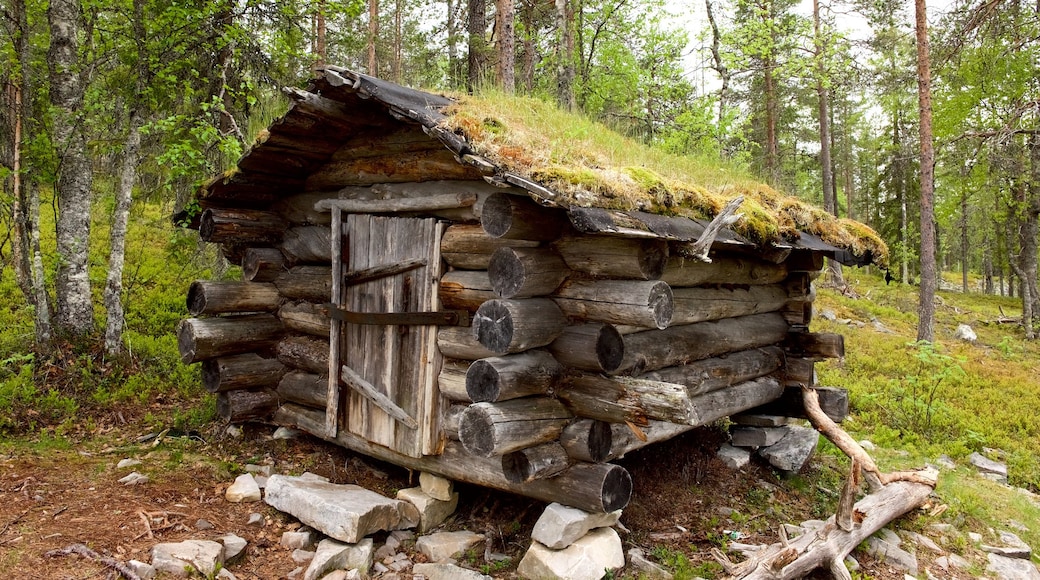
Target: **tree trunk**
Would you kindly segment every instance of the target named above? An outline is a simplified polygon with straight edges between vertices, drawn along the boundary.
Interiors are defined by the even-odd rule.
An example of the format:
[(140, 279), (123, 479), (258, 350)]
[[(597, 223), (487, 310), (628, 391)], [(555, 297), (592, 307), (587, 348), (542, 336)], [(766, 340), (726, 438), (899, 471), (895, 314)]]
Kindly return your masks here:
[(325, 14), (326, 8), (326, 4), (325, 0), (318, 0), (316, 8), (315, 19), (315, 38), (313, 51), (315, 56), (314, 67), (319, 67), (325, 65), (327, 61), (326, 22)]
[(566, 110), (573, 111), (576, 107), (574, 85), (576, 74), (574, 60), (574, 11), (569, 0), (555, 0), (557, 29), (560, 36), (557, 46), (557, 98), (560, 106)]
[(367, 43), (367, 52), (368, 74), (375, 77), (379, 76), (378, 62), (376, 48), (378, 40), (379, 28), (379, 0), (368, 0), (369, 13)]
[(93, 171), (86, 150), (86, 137), (79, 117), (83, 94), (83, 80), (80, 69), (78, 38), (81, 14), (79, 2), (72, 0), (55, 0), (50, 3), (48, 14), (51, 33), (51, 43), (48, 55), (51, 82), (50, 95), (55, 114), (53, 134), (60, 171), (56, 191), (59, 213), (56, 226), (57, 252), (60, 258), (55, 281), (56, 313), (55, 323), (57, 332), (76, 337), (86, 337), (94, 329), (93, 308), (89, 276), (89, 251), (90, 217)]
[(932, 113), (929, 45), (925, 0), (915, 0), (915, 21), (917, 45), (917, 72), (918, 84), (920, 148), (920, 223), (921, 237), (920, 260), (921, 268), (920, 275), (919, 316), (917, 337), (919, 341), (934, 341), (934, 332), (936, 273), (934, 209), (934, 151), (932, 139)]
[[(715, 19), (711, 0), (705, 0), (705, 6), (708, 20), (712, 30), (712, 46), (711, 50), (713, 61), (713, 68), (719, 76), (721, 83), (719, 94), (718, 112), (715, 125), (721, 127), (725, 121), (726, 104), (728, 96), (728, 88), (731, 75), (722, 58), (720, 48), (722, 36)], [(724, 138), (723, 131), (717, 131), (720, 149)]]
[(471, 93), (478, 92), (484, 82), (486, 63), (487, 42), (485, 37), (487, 24), (486, 15), (486, 0), (468, 0), (468, 61), (467, 90)]
[[(836, 217), (839, 215), (837, 198), (834, 183), (831, 145), (832, 141), (830, 119), (830, 98), (826, 68), (824, 39), (822, 33), (819, 0), (813, 0), (814, 41), (817, 79), (816, 84), (820, 138), (820, 162), (824, 209)], [(840, 263), (834, 260), (829, 260), (830, 283), (838, 289), (845, 286)]]
[(513, 0), (496, 0), (496, 27), (498, 35), (498, 65), (497, 69), (499, 86), (502, 91), (512, 95), (515, 91), (515, 39), (514, 16), (515, 9)]
[(120, 181), (116, 196), (116, 202), (112, 219), (109, 265), (103, 299), (107, 317), (105, 335), (105, 351), (111, 355), (119, 353), (122, 349), (121, 341), (125, 320), (122, 298), (123, 284), (122, 279), (125, 261), (126, 237), (130, 210), (140, 157), (141, 137), (140, 133), (141, 117), (136, 108), (130, 112), (129, 131), (124, 147)]

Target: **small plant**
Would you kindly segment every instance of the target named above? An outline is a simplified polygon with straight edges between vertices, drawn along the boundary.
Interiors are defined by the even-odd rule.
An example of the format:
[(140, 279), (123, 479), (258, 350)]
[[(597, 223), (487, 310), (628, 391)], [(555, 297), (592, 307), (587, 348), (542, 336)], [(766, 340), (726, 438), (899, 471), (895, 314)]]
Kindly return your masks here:
[(913, 433), (930, 440), (941, 431), (940, 418), (948, 413), (948, 409), (941, 399), (941, 387), (957, 379), (964, 377), (965, 373), (961, 365), (965, 359), (941, 352), (935, 344), (925, 341), (906, 344), (916, 350), (914, 358), (917, 364), (915, 371), (899, 379), (893, 379), (891, 386), (893, 401), (890, 410), (892, 423), (902, 430)]

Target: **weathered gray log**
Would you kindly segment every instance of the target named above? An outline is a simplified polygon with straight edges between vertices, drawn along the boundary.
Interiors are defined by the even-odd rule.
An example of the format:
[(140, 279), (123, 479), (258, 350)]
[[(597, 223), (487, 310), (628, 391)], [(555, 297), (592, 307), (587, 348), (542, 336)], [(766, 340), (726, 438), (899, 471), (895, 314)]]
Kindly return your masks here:
[(573, 416), (558, 400), (547, 397), (529, 397), (494, 403), (483, 402), (471, 404), (461, 418), (459, 430), (460, 439), (465, 449), (471, 454), (482, 457), (501, 455), (558, 439), (563, 429)]
[(329, 336), (331, 320), (328, 307), (324, 304), (320, 304), (304, 301), (285, 303), (278, 310), (278, 315), (287, 329), (315, 336), (323, 337), (327, 339)]
[(287, 271), (282, 273), (275, 278), (274, 284), (285, 298), (296, 300), (306, 300), (314, 302), (326, 302), (330, 300), (332, 289), (332, 272), (331, 267), (323, 266), (296, 266)]
[(329, 190), (347, 186), (370, 185), (378, 183), (395, 183), (421, 181), (431, 176), (437, 176), (446, 179), (469, 180), (482, 179), (480, 172), (457, 162), (453, 154), (443, 146), (432, 150), (397, 153), (382, 156), (334, 160), (326, 164), (308, 176), (305, 183), (306, 189), (312, 191)]
[(497, 297), (492, 287), (487, 271), (479, 270), (455, 270), (442, 276), (439, 289), (439, 298), (444, 309), (455, 310), (466, 310), (474, 313), (486, 301)]
[(410, 457), (342, 429), (335, 437), (324, 436), (324, 412), (289, 404), (281, 407), (276, 413), (274, 419), (277, 424), (296, 427), (358, 452), (411, 469), (437, 474), (452, 480), (468, 482), (523, 495), (546, 502), (557, 502), (593, 513), (602, 513), (624, 508), (632, 495), (632, 477), (623, 467), (609, 463), (596, 464), (577, 463), (555, 477), (547, 480), (536, 480), (523, 484), (513, 484), (506, 479), (502, 471), (500, 457), (479, 457), (469, 454), (460, 442), (446, 441), (441, 455)]
[(605, 236), (586, 236), (566, 236), (552, 245), (569, 267), (573, 270), (604, 278), (613, 278), (647, 280), (657, 280), (661, 278), (669, 257), (668, 245), (666, 241), (657, 239), (650, 240)]
[(499, 238), (544, 241), (554, 240), (559, 237), (563, 226), (568, 223), (565, 213), (560, 210), (543, 207), (531, 200), (529, 196), (498, 193), (490, 196), (484, 203), (481, 214), (481, 224), (485, 232), (493, 238)]
[(438, 329), (437, 336), (437, 346), (444, 357), (471, 361), (494, 356), (501, 353), (493, 352), (481, 344), (474, 335), (472, 329), (468, 327), (445, 326)]
[(360, 284), (367, 282), (391, 277), (421, 268), (427, 265), (427, 259), (416, 258), (393, 263), (358, 269), (348, 271), (343, 274), (343, 282), (346, 286), (350, 286)]
[(779, 313), (767, 313), (736, 318), (671, 327), (663, 330), (653, 330), (624, 335), (625, 358), (619, 370), (636, 374), (678, 365), (727, 353), (776, 344), (784, 340), (788, 333), (788, 325)]
[(523, 483), (539, 479), (548, 478), (560, 473), (569, 467), (570, 460), (563, 446), (557, 440), (502, 455), (502, 468), (507, 480), (513, 483)]
[(675, 311), (671, 288), (666, 283), (659, 281), (596, 280), (569, 280), (559, 287), (552, 297), (566, 316), (592, 321), (661, 329), (668, 327)]
[(594, 372), (613, 372), (619, 368), (624, 358), (625, 349), (623, 337), (613, 325), (601, 323), (591, 323), (567, 326), (559, 337), (549, 345), (549, 350), (560, 363), (566, 366)]
[(394, 419), (410, 429), (418, 429), (418, 422), (389, 398), (383, 390), (366, 380), (358, 373), (347, 365), (342, 365), (340, 377), (343, 382), (381, 409)]
[(811, 322), (813, 318), (813, 300), (806, 298), (798, 298), (787, 302), (779, 311), (788, 323), (792, 326), (808, 326)]
[(300, 371), (291, 371), (284, 374), (277, 385), (276, 391), (281, 401), (295, 403), (324, 411), (327, 405), (328, 381), (327, 377), (322, 375)]
[(442, 365), (441, 371), (438, 376), (438, 388), (441, 395), (446, 398), (453, 401), (459, 401), (472, 402), (467, 391), (466, 383), (467, 379), (467, 371), (470, 365), (468, 363), (457, 361), (444, 361)]
[(308, 263), (328, 264), (331, 260), (331, 247), (332, 233), (330, 227), (320, 226), (302, 226), (286, 229), (279, 249), (292, 265)]
[(495, 293), (502, 298), (524, 298), (551, 294), (570, 274), (570, 270), (559, 255), (547, 248), (514, 248), (504, 247), (495, 251), (491, 258), (488, 269), (490, 283)]
[(202, 381), (205, 388), (212, 393), (243, 389), (258, 388), (271, 388), (275, 387), (286, 370), (285, 366), (276, 359), (262, 357), (254, 353), (244, 353), (202, 361)]
[(728, 388), (690, 397), (682, 385), (624, 377), (607, 377), (595, 375), (580, 375), (566, 380), (557, 393), (575, 415), (616, 423), (630, 422), (636, 425), (646, 425), (653, 419), (694, 426), (701, 426), (723, 417), (761, 405), (780, 396), (782, 388), (774, 377), (763, 377), (735, 385)]
[(239, 244), (267, 243), (278, 242), (282, 237), (283, 231), (288, 227), (288, 223), (276, 214), (260, 210), (229, 208), (209, 208), (204, 211), (200, 219), (199, 233), (202, 240), (211, 243), (220, 243), (231, 242)]
[(279, 397), (273, 390), (265, 389), (260, 390), (237, 390), (218, 393), (217, 400), (217, 414), (223, 419), (231, 423), (240, 423), (245, 421), (266, 419), (279, 408)]
[(804, 358), (820, 361), (832, 358), (844, 358), (844, 335), (833, 333), (817, 333), (796, 331), (792, 329), (784, 342), (784, 348), (789, 355)]
[(531, 248), (540, 245), (537, 241), (507, 239), (503, 238), (493, 238), (486, 234), (479, 225), (467, 224), (456, 224), (447, 228), (441, 242), (441, 256), (450, 265), (456, 268), (465, 269), (485, 270), (489, 267), (491, 257), (496, 250), (502, 247), (522, 247)]
[(243, 280), (255, 282), (272, 282), (281, 274), (288, 270), (288, 266), (282, 253), (276, 248), (246, 248), (242, 261)]
[(770, 374), (781, 368), (785, 361), (783, 350), (775, 345), (695, 361), (682, 365), (651, 371), (638, 376), (637, 378), (681, 384), (686, 387), (688, 395), (693, 396), (726, 388), (742, 382)]
[(783, 308), (789, 299), (786, 289), (780, 285), (755, 285), (743, 287), (704, 288), (672, 288), (675, 311), (672, 318), (672, 324), (677, 325), (777, 311)]
[(466, 404), (453, 404), (444, 406), (443, 414), (441, 420), (441, 426), (442, 432), (446, 438), (455, 441), (459, 441), (459, 425), (462, 415), (469, 406)]
[(298, 369), (313, 373), (324, 374), (328, 372), (329, 343), (328, 339), (321, 339), (313, 336), (289, 335), (279, 340), (276, 346), (277, 357), (284, 365), (293, 369)]
[(662, 441), (670, 439), (687, 431), (694, 429), (693, 425), (682, 425), (664, 421), (651, 420), (648, 425), (638, 427), (632, 424), (618, 423), (610, 424), (612, 435), (612, 443), (610, 451), (605, 460), (610, 461), (623, 457), (629, 452), (637, 450)]
[[(752, 414), (770, 415), (803, 419), (808, 419), (802, 398), (801, 386), (786, 387), (777, 399), (747, 411)], [(819, 396), (820, 406), (825, 414), (838, 424), (848, 416), (849, 408), (849, 401), (847, 389), (817, 386), (813, 388)]]
[(709, 264), (696, 259), (671, 256), (660, 278), (674, 288), (697, 286), (709, 284), (747, 284), (751, 285), (780, 283), (787, 278), (788, 270), (785, 264), (776, 264), (752, 258), (728, 256), (714, 256)]
[(817, 379), (815, 369), (815, 361), (812, 359), (801, 358), (793, 356), (787, 356), (785, 359), (785, 364), (780, 374), (782, 377), (782, 384), (786, 387), (790, 387), (803, 385), (808, 386), (815, 386)]
[(188, 364), (208, 359), (247, 352), (255, 352), (270, 348), (284, 332), (283, 324), (272, 313), (240, 316), (208, 318), (191, 318), (182, 320), (177, 327), (178, 347), (183, 363)]
[(487, 349), (497, 354), (513, 353), (548, 345), (559, 336), (568, 323), (559, 306), (551, 300), (542, 298), (519, 300), (491, 300), (483, 303), (473, 317), (472, 328), (475, 338)]
[(504, 356), (487, 358), (475, 361), (469, 366), (465, 381), (466, 391), (470, 399), (475, 402), (495, 402), (548, 393), (563, 374), (563, 368), (548, 352), (540, 350), (531, 350), (526, 352)]
[(327, 199), (319, 201), (315, 204), (315, 209), (321, 211), (336, 208), (345, 213), (390, 213), (413, 212), (427, 212), (444, 209), (453, 209), (473, 206), (477, 200), (477, 195), (473, 193), (449, 193), (416, 198), (378, 199)]
[(197, 280), (190, 285), (186, 300), (188, 312), (193, 316), (251, 312), (271, 312), (277, 310), (282, 300), (275, 285), (264, 283), (225, 281)]
[(580, 418), (573, 421), (565, 427), (560, 437), (560, 443), (569, 457), (573, 460), (598, 463), (606, 461), (609, 456), (613, 441), (611, 424), (606, 422), (593, 419)]
[[(355, 186), (345, 187), (336, 192), (313, 192), (280, 198), (270, 208), (292, 222), (316, 225), (330, 225), (331, 217), (328, 211), (315, 209), (315, 204), (325, 199), (400, 199), (423, 198), (435, 195), (469, 193), (476, 195), (476, 202), (472, 206), (438, 209), (430, 209), (423, 212), (454, 222), (479, 222), (479, 216), (484, 200), (493, 193), (501, 193), (500, 189), (483, 181), (426, 181), (422, 182), (386, 183), (375, 184), (369, 187)], [(428, 137), (420, 133), (421, 137), (429, 141)]]

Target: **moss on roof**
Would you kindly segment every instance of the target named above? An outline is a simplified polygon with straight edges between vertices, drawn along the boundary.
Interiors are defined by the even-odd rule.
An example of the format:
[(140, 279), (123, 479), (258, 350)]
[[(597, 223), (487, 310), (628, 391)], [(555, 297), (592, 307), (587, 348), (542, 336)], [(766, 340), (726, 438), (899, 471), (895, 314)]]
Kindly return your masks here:
[(620, 210), (636, 210), (710, 221), (732, 198), (742, 194), (745, 199), (739, 210), (744, 216), (731, 229), (756, 244), (797, 239), (799, 230), (816, 235), (831, 245), (848, 250), (859, 257), (869, 254), (875, 264), (888, 266), (888, 248), (869, 226), (850, 220), (837, 218), (816, 207), (782, 193), (716, 161), (672, 154), (640, 144), (584, 117), (562, 111), (553, 105), (537, 99), (499, 95), (462, 96), (446, 111), (448, 127), (466, 137), (474, 151), (505, 167), (509, 171), (536, 181), (561, 195), (551, 202), (563, 207), (595, 207)]

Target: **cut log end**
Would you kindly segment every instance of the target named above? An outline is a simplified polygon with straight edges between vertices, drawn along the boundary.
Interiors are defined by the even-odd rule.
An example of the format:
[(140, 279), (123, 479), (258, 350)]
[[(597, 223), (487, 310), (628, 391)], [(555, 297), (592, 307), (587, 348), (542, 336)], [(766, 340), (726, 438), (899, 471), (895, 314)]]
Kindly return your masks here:
[(186, 300), (187, 311), (193, 316), (197, 316), (206, 311), (206, 295), (201, 281), (194, 281), (189, 287)]
[(603, 481), (602, 494), (603, 511), (607, 513), (626, 508), (632, 496), (633, 486), (633, 482), (630, 473), (625, 469), (619, 466), (612, 466)]
[(507, 352), (513, 339), (514, 325), (512, 314), (504, 304), (497, 300), (493, 300), (484, 303), (480, 308), (478, 314), (473, 321), (473, 327), (474, 335), (480, 344), (493, 352), (502, 353)]
[(667, 284), (662, 282), (656, 285), (651, 291), (649, 301), (649, 305), (652, 312), (654, 320), (658, 329), (663, 329), (669, 326), (674, 313), (674, 302), (672, 290)]
[(495, 366), (486, 360), (479, 360), (472, 363), (466, 373), (466, 387), (467, 393), (472, 401), (477, 402), (498, 400), (500, 392), (499, 387), (501, 383), (498, 370)]
[(481, 409), (475, 406), (469, 406), (460, 419), (459, 432), (459, 438), (467, 452), (480, 457), (489, 457), (494, 454), (496, 433), (494, 420)]
[(497, 251), (493, 255), (489, 264), (489, 276), (496, 294), (504, 298), (510, 298), (516, 296), (520, 291), (524, 283), (526, 274), (526, 268), (516, 253), (506, 248)]

